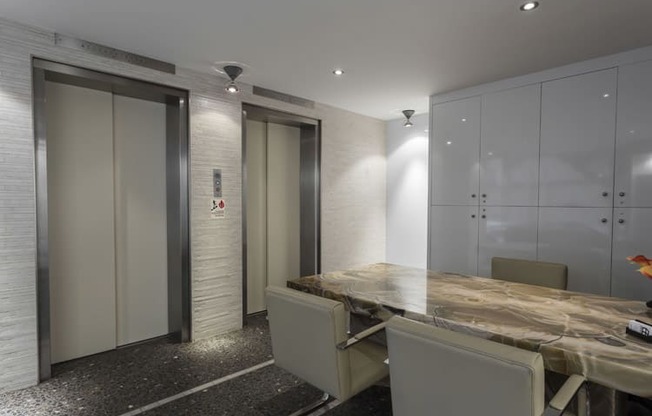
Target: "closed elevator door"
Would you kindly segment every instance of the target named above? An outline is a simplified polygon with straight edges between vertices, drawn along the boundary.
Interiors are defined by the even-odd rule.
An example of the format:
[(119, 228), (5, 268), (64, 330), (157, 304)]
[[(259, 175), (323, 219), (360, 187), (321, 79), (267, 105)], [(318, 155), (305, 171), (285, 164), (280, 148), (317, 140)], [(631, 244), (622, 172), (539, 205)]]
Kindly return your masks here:
[(300, 170), (300, 128), (296, 127), (258, 121), (248, 120), (246, 140), (247, 198), (247, 313), (254, 313), (266, 310), (264, 291), (268, 285), (284, 286), (288, 280), (300, 277), (301, 253)]
[(165, 104), (115, 95), (114, 100), (115, 197), (115, 215), (117, 319), (117, 342), (118, 346), (168, 334), (168, 302), (166, 176), (166, 109)]
[(48, 216), (49, 220), (51, 341), (52, 364), (112, 349), (117, 346), (168, 334), (165, 151), (165, 106), (158, 103), (124, 97), (90, 89), (49, 82), (46, 86), (46, 112), (48, 147)]

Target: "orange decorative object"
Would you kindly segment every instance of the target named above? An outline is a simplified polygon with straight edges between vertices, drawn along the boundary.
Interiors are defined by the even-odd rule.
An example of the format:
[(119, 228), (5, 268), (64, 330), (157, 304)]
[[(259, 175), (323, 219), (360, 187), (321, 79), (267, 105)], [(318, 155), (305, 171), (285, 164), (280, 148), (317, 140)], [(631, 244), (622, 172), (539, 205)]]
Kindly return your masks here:
[(633, 256), (627, 257), (627, 260), (633, 263), (640, 265), (642, 267), (638, 271), (645, 276), (650, 279), (652, 279), (652, 259), (649, 259), (642, 255)]

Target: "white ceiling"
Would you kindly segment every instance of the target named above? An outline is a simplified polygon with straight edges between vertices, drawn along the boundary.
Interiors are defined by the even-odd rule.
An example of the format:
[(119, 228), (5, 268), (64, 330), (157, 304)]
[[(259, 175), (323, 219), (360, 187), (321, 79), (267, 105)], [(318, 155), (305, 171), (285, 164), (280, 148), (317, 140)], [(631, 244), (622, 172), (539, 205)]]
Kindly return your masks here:
[[(518, 11), (520, 0), (231, 0), (1, 0), (0, 15), (10, 19), (171, 62), (180, 66), (208, 72), (215, 61), (238, 61), (250, 66), (251, 70), (242, 81), (383, 119), (400, 118), (400, 110), (410, 108), (425, 113), (429, 95), (553, 67), (577, 61), (652, 44), (652, 0), (540, 0), (541, 6), (532, 13)], [(346, 75), (336, 79), (331, 72), (334, 67), (343, 67)]]

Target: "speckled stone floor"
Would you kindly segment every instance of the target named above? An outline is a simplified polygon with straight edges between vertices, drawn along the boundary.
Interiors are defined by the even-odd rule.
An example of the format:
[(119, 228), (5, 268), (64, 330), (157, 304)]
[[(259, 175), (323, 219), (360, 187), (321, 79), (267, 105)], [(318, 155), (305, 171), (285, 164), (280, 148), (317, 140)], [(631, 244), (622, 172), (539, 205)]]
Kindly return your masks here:
[[(198, 386), (265, 362), (272, 358), (268, 326), (264, 315), (251, 318), (244, 329), (209, 340), (188, 344), (176, 344), (163, 340), (126, 348), (92, 356), (54, 366), (52, 379), (35, 387), (11, 393), (0, 394), (0, 416), (64, 415), (69, 416), (105, 415), (118, 416)], [(214, 386), (140, 414), (147, 416), (175, 416), (179, 415), (198, 416), (285, 416), (318, 399), (322, 392), (277, 367), (271, 365)], [(324, 416), (391, 416), (391, 395), (388, 387), (374, 386), (342, 404), (326, 412)], [(651, 416), (652, 412), (647, 401), (632, 404), (627, 416)]]
[[(53, 366), (53, 379), (36, 386), (16, 392), (0, 394), (0, 416), (62, 415), (78, 416), (95, 415), (117, 416), (157, 401), (269, 360), (272, 356), (267, 322), (264, 316), (249, 318), (248, 324), (244, 329), (209, 340), (188, 344), (177, 344), (162, 340), (108, 352)], [(230, 415), (275, 416), (287, 415), (320, 397), (321, 392), (275, 366), (269, 366), (143, 413), (147, 415)], [(388, 388), (377, 387), (329, 411), (327, 416), (356, 415), (392, 415)]]

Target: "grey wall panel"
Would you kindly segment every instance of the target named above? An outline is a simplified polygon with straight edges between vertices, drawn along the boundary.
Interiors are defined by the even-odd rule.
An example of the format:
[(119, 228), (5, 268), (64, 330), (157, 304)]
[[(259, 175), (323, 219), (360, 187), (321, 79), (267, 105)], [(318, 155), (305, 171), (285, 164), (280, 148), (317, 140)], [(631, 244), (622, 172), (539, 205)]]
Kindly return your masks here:
[(31, 72), (29, 54), (7, 50), (5, 38), (7, 30), (0, 26), (0, 144), (0, 341), (0, 391), (28, 386), (37, 382), (36, 283), (35, 273), (36, 237), (34, 186), (34, 149), (31, 104)]
[(368, 119), (355, 114), (328, 107), (322, 109), (319, 114), (322, 121), (321, 197), (322, 215), (322, 273), (385, 260), (386, 222), (386, 171), (385, 126), (382, 121)]
[[(241, 115), (239, 107), (209, 96), (192, 94), (190, 107), (191, 115), (190, 125), (191, 147), (191, 244), (193, 339), (207, 338), (240, 327), (242, 320), (242, 284), (241, 183)], [(212, 173), (215, 168), (222, 169), (222, 186), (223, 198), (227, 204), (225, 218), (214, 219), (210, 217), (210, 202), (213, 196)]]
[[(241, 244), (241, 101), (322, 120), (322, 270), (327, 271), (385, 260), (385, 137), (384, 122), (320, 104), (310, 109), (250, 94), (251, 86), (244, 85), (239, 97), (226, 96), (223, 89), (224, 80), (214, 75), (178, 68), (176, 76), (56, 46), (53, 33), (0, 19), (0, 172), (0, 340), (0, 391), (36, 384), (38, 375), (36, 311), (36, 239), (34, 175), (34, 139), (32, 115), (32, 93), (30, 60), (32, 56), (190, 90), (191, 197), (192, 303), (193, 339), (197, 340), (241, 327), (241, 295), (242, 275)], [(211, 174), (214, 167), (222, 167), (228, 205), (227, 217), (221, 221), (209, 219), (207, 206), (211, 195)]]

